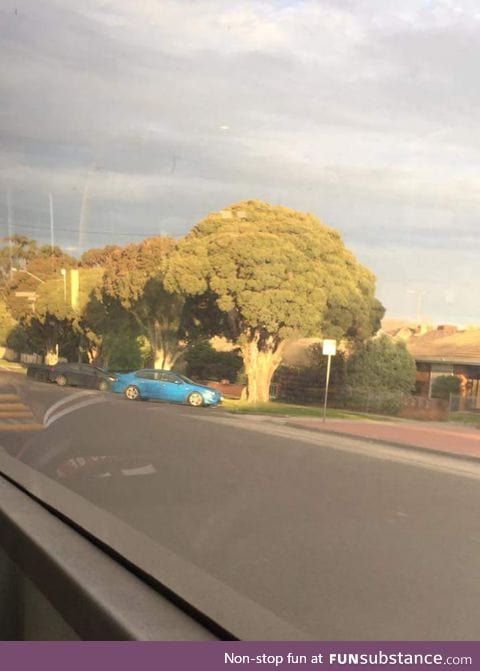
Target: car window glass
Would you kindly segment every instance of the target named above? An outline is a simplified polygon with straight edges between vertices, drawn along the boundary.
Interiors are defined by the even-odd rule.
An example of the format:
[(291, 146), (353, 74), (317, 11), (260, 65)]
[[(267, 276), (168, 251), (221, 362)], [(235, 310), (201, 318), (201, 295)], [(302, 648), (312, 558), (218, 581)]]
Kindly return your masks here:
[(175, 374), (163, 371), (157, 373), (157, 378), (155, 378), (164, 382), (174, 383), (178, 380), (177, 376)]
[(155, 372), (146, 370), (147, 371), (142, 371), (138, 372), (136, 376), (139, 378), (144, 379), (148, 379), (152, 380), (155, 379)]

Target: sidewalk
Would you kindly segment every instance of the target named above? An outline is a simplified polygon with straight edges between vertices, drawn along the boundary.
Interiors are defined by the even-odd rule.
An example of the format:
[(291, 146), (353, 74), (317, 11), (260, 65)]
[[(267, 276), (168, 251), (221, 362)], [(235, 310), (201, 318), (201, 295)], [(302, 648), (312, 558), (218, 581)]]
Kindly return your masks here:
[(355, 437), (375, 442), (403, 447), (425, 450), (472, 460), (480, 460), (480, 430), (472, 426), (455, 425), (447, 423), (410, 421), (362, 421), (335, 419), (327, 419), (324, 423), (321, 419), (313, 418), (296, 418), (287, 421), (287, 426), (350, 437)]

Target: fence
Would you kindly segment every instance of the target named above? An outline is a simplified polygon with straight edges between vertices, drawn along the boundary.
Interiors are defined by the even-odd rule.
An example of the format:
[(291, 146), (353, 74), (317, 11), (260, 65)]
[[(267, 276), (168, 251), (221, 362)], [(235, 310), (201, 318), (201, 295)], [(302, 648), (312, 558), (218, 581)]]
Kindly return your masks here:
[[(333, 386), (329, 388), (328, 401), (328, 406), (333, 408), (354, 410), (360, 412), (395, 415), (400, 412), (408, 396), (398, 392), (393, 392), (386, 390), (377, 390), (366, 388), (353, 388), (344, 386), (340, 388)], [(279, 400), (301, 404), (322, 405), (325, 398), (325, 388), (322, 384), (317, 386), (307, 385), (278, 383), (275, 396)]]
[[(344, 386), (339, 389), (334, 387), (329, 390), (328, 407), (359, 412), (402, 417), (402, 418), (441, 421), (447, 420), (449, 410), (447, 401), (418, 396), (414, 396), (400, 392), (367, 388), (355, 388)], [(314, 386), (279, 385), (277, 396), (279, 400), (301, 404), (322, 405), (325, 398), (325, 386)]]
[(43, 358), (41, 355), (35, 354), (26, 354), (22, 353), (19, 358), (21, 363), (30, 364), (39, 364), (43, 363)]
[(450, 412), (467, 412), (476, 413), (480, 414), (480, 399), (474, 396), (470, 396), (450, 395), (450, 399), (448, 404)]

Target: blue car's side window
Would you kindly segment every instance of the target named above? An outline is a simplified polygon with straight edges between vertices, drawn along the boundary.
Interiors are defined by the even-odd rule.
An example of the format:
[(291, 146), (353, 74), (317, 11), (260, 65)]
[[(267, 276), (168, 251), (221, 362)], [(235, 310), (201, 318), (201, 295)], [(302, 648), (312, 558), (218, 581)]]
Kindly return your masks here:
[(141, 379), (150, 380), (157, 379), (155, 371), (141, 371), (137, 372), (136, 377)]
[(164, 371), (160, 371), (156, 373), (156, 379), (157, 379), (163, 382), (173, 383), (177, 382), (179, 378), (175, 374), (168, 372)]

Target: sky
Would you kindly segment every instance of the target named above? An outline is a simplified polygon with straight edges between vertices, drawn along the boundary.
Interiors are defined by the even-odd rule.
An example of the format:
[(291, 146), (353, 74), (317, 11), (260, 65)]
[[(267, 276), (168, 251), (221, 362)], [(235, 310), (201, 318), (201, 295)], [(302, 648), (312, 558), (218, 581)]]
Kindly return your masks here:
[(140, 240), (149, 235), (168, 234), (181, 237), (208, 213), (245, 199), (257, 199), (313, 213), (324, 223), (340, 231), (348, 248), (377, 275), (378, 294), (390, 317), (408, 317), (422, 321), (464, 324), (480, 323), (479, 219), (480, 5), (474, 0), (109, 0), (0, 0), (0, 231), (25, 234), (45, 243), (51, 240), (51, 196), (55, 242), (77, 255), (88, 248)]

